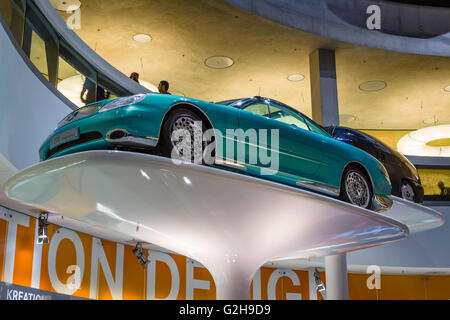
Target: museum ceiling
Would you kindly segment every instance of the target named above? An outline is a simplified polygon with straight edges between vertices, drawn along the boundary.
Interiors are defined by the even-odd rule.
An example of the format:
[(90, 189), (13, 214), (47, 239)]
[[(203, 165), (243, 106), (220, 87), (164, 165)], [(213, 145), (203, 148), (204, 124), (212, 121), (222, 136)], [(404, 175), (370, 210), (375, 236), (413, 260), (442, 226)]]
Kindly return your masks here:
[[(81, 15), (81, 28), (75, 31), (91, 48), (119, 70), (128, 75), (134, 72), (140, 73), (141, 79), (157, 85), (161, 79), (168, 80), (171, 85), (170, 91), (209, 101), (216, 101), (258, 95), (270, 97), (286, 103), (311, 116), (309, 55), (314, 49), (322, 47), (336, 50), (339, 107), (345, 125), (356, 128), (385, 129), (415, 129), (429, 126), (436, 122), (440, 124), (450, 124), (450, 86), (450, 64), (450, 58), (414, 55), (380, 50), (339, 42), (303, 32), (269, 21), (233, 6), (222, 0), (199, 0), (195, 1), (175, 0), (82, 0)], [(233, 65), (224, 69), (209, 68), (205, 63), (206, 58), (225, 55), (233, 60)], [(132, 38), (137, 34), (151, 35), (151, 41), (146, 43), (137, 42)], [(305, 78), (299, 81), (289, 81), (288, 76), (301, 74)], [(62, 17), (67, 18), (69, 14), (59, 11)], [(295, 80), (303, 78), (299, 75)]]

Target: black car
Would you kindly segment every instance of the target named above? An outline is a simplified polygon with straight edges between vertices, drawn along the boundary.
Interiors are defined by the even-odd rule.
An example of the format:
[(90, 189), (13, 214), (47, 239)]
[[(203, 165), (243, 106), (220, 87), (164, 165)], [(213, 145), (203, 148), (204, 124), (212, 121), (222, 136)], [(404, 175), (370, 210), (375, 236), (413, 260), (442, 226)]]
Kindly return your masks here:
[(367, 134), (357, 130), (345, 127), (334, 126), (324, 128), (336, 139), (354, 146), (367, 152), (380, 161), (386, 168), (389, 174), (392, 186), (392, 195), (396, 196), (419, 203), (423, 203), (424, 191), (417, 170), (411, 162), (402, 154), (396, 151), (377, 139)]

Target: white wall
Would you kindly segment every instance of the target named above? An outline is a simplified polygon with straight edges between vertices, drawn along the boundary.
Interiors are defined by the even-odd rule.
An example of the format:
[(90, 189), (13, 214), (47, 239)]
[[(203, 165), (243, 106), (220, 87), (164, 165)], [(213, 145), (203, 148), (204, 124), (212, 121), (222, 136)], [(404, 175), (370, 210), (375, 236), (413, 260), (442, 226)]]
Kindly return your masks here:
[(47, 85), (42, 82), (30, 68), (16, 49), (4, 28), (0, 23), (0, 153), (10, 162), (20, 170), (39, 161), (38, 151), (41, 144), (54, 129), (59, 121), (72, 110), (56, 96)]

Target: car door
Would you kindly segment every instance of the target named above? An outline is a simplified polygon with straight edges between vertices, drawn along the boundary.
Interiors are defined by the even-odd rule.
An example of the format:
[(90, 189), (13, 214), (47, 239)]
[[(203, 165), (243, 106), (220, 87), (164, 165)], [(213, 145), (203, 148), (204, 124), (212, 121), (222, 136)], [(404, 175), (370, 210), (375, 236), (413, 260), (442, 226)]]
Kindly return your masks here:
[[(239, 114), (239, 126), (242, 131), (248, 134), (243, 134), (238, 138), (240, 150), (246, 157), (247, 161), (251, 159), (251, 151), (258, 147), (258, 154), (267, 152), (272, 155), (271, 159), (278, 162), (277, 171), (276, 175), (281, 177), (293, 185), (300, 181), (307, 182), (317, 182), (317, 172), (320, 166), (320, 160), (318, 160), (315, 141), (311, 141), (311, 133), (305, 121), (301, 115), (290, 109), (276, 103), (268, 99), (257, 99), (251, 104), (244, 107)], [(257, 165), (246, 162), (248, 172), (257, 175), (261, 175), (261, 168), (274, 167), (273, 162), (269, 165), (258, 161)], [(257, 138), (252, 134), (247, 133), (257, 131)], [(271, 136), (278, 134), (278, 138)], [(268, 135), (267, 139), (264, 135)]]

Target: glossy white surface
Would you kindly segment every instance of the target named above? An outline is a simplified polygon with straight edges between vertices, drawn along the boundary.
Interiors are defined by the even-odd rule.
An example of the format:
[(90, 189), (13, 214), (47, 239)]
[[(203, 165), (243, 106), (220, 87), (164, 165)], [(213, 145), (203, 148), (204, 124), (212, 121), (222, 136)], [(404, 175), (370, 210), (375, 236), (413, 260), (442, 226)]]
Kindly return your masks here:
[(380, 214), (390, 218), (391, 218), (404, 224), (408, 227), (411, 233), (421, 232), (433, 229), (442, 226), (444, 223), (444, 218), (442, 214), (430, 208), (403, 199), (398, 197), (393, 196), (394, 202), (393, 207), (387, 211)]
[(21, 172), (6, 183), (4, 190), (7, 196), (30, 206), (56, 213), (113, 231), (129, 238), (151, 243), (195, 259), (207, 267), (215, 279), (218, 299), (248, 299), (251, 279), (258, 268), (269, 260), (297, 257), (309, 257), (334, 254), (394, 242), (405, 238), (409, 232), (405, 225), (387, 217), (323, 196), (274, 183), (208, 167), (189, 164), (176, 165), (169, 159), (133, 153), (109, 151), (91, 151), (67, 156), (44, 162)]

